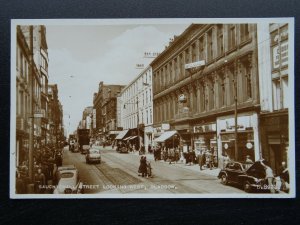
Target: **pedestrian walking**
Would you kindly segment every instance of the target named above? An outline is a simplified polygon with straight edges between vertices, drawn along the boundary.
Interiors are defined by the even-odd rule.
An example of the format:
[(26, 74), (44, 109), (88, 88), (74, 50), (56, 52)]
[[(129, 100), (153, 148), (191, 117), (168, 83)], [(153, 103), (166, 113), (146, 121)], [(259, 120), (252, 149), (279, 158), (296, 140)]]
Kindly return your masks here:
[(17, 171), (16, 184), (16, 194), (25, 194), (26, 192), (26, 187), (24, 179), (22, 178), (20, 173), (18, 172)]
[(138, 170), (138, 175), (139, 177), (142, 173), (142, 161), (144, 157), (145, 156), (141, 156), (140, 160), (140, 164)]
[(147, 161), (146, 156), (141, 156), (139, 169), (138, 172), (143, 175), (141, 176), (144, 177), (147, 175)]
[(247, 155), (246, 158), (245, 163), (245, 167), (246, 169), (250, 168), (250, 166), (254, 163), (250, 157), (250, 155)]
[(147, 171), (147, 177), (151, 177), (152, 175), (152, 169), (150, 161), (146, 159)]
[(206, 153), (206, 164), (208, 169), (209, 167), (211, 171), (212, 169), (213, 165), (212, 161), (213, 163), (213, 156), (209, 150), (207, 150)]
[(279, 169), (279, 178), (281, 182), (280, 188), (279, 189), (283, 191), (288, 192), (289, 190), (289, 173), (288, 169), (286, 165), (286, 162), (283, 161), (281, 164), (281, 167)]
[(230, 159), (228, 155), (227, 154), (226, 152), (225, 155), (223, 158), (223, 170), (230, 161)]
[(46, 183), (46, 181), (44, 173), (42, 173), (42, 169), (40, 168), (39, 168), (37, 173), (35, 174), (34, 179), (34, 187), (35, 193), (43, 193), (44, 189), (44, 187), (43, 187)]
[(271, 193), (275, 193), (274, 181), (274, 177), (273, 170), (268, 166), (262, 163), (263, 167), (264, 167), (266, 176), (265, 178), (267, 179), (268, 185), (268, 189), (269, 189)]
[(202, 167), (206, 164), (205, 163), (206, 158), (205, 151), (201, 151), (200, 157), (199, 158), (199, 162), (200, 170), (204, 170), (203, 169)]
[(195, 151), (192, 149), (189, 154), (189, 165), (194, 164), (195, 160)]

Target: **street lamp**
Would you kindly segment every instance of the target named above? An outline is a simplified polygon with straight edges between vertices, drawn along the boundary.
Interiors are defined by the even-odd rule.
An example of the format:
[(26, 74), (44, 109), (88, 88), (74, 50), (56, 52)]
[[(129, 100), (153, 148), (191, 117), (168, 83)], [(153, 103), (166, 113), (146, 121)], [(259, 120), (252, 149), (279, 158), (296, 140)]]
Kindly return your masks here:
[[(234, 125), (235, 129), (234, 133), (235, 135), (235, 160), (238, 160), (238, 123), (237, 106), (238, 101), (237, 96), (237, 73), (236, 71), (233, 79), (234, 91), (234, 102), (235, 106), (234, 110), (235, 126)], [(237, 71), (237, 66), (236, 69)]]

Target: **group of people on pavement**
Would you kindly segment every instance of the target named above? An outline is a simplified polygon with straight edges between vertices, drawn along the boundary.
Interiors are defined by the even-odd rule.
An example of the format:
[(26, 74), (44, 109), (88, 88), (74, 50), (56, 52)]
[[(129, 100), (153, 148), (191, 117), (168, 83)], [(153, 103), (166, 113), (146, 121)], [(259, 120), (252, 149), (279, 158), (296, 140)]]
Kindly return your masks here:
[(155, 161), (160, 160), (168, 161), (170, 165), (173, 162), (178, 162), (180, 159), (180, 152), (178, 147), (172, 148), (163, 147), (159, 145), (160, 146), (153, 147), (152, 150), (154, 157)]
[(279, 191), (289, 192), (289, 186), (290, 181), (289, 176), (289, 172), (287, 167), (286, 162), (283, 161), (276, 175), (274, 175), (273, 171), (270, 166), (266, 165), (262, 163), (265, 169), (266, 177), (271, 194)]
[(214, 162), (214, 153), (213, 149), (210, 150), (208, 149), (201, 151), (199, 155), (197, 156), (200, 169), (201, 170), (210, 168), (208, 169), (212, 170), (215, 167)]
[[(43, 146), (35, 150), (33, 160), (33, 175), (34, 193), (44, 193), (45, 189), (43, 186), (47, 185), (52, 184), (55, 177), (55, 171), (57, 167), (62, 166), (62, 161), (63, 159), (61, 150), (55, 150), (54, 147)], [(31, 182), (29, 178), (29, 164), (28, 160), (22, 162), (20, 166), (17, 167), (16, 176), (16, 194), (23, 194), (27, 193), (27, 185)]]

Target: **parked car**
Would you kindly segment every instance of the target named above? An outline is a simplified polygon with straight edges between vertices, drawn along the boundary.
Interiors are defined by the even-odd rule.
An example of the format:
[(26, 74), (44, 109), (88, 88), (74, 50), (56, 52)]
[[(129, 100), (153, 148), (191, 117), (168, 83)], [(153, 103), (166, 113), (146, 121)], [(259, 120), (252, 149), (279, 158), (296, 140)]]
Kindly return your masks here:
[(270, 188), (266, 179), (266, 175), (264, 166), (262, 164), (266, 164), (266, 160), (259, 160), (254, 163), (247, 169), (246, 170), (245, 164), (243, 164), (239, 162), (229, 162), (224, 169), (221, 170), (218, 176), (218, 177), (221, 181), (222, 184), (226, 185), (230, 183), (234, 183), (242, 186), (245, 192), (262, 191), (270, 191)]
[(65, 170), (61, 169), (59, 172), (59, 180), (57, 185), (55, 189), (54, 190), (53, 194), (81, 194), (84, 192), (83, 187), (83, 182), (80, 181), (78, 171), (76, 168), (66, 168)]
[(54, 176), (54, 184), (57, 184), (60, 179), (60, 175), (61, 171), (69, 170), (73, 170), (77, 168), (73, 165), (66, 165), (58, 167)]
[(89, 149), (87, 154), (86, 155), (86, 163), (96, 162), (97, 163), (101, 163), (101, 155), (99, 150), (97, 149), (92, 148), (90, 149)]

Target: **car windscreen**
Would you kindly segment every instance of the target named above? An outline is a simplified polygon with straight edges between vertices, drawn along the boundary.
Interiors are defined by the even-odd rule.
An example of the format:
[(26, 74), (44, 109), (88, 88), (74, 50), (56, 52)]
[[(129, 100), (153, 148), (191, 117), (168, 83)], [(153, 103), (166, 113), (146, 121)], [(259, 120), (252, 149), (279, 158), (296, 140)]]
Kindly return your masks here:
[(90, 150), (89, 153), (92, 154), (98, 154), (101, 153), (97, 150)]
[(70, 172), (66, 172), (68, 173), (62, 173), (60, 174), (60, 178), (70, 178), (74, 177), (74, 173)]

